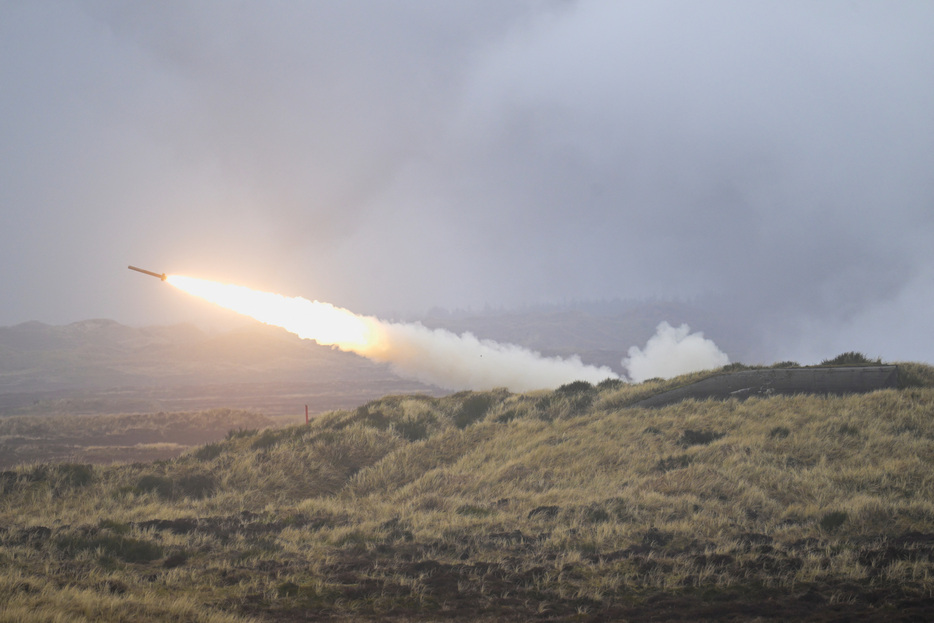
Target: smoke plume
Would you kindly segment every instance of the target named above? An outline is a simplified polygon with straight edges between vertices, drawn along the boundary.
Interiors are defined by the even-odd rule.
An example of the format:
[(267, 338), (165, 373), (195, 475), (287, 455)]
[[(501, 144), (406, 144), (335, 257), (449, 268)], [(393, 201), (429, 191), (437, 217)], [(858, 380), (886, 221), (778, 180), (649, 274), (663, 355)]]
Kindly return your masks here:
[(660, 377), (666, 379), (691, 372), (720, 367), (729, 363), (729, 357), (720, 350), (712, 340), (704, 338), (702, 332), (690, 333), (689, 325), (683, 324), (676, 329), (665, 322), (658, 325), (656, 334), (648, 340), (644, 350), (634, 346), (628, 350), (628, 357), (623, 359), (622, 364), (628, 371), (629, 378), (634, 382), (640, 382), (650, 378)]
[(388, 363), (400, 374), (448, 389), (470, 389), (479, 390), (505, 387), (516, 392), (552, 388), (577, 380), (595, 382), (618, 377), (610, 368), (585, 365), (577, 356), (566, 359), (544, 357), (540, 354), (518, 346), (479, 339), (469, 333), (458, 335), (442, 329), (429, 329), (420, 324), (386, 322), (371, 316), (361, 316), (326, 303), (254, 290), (245, 287), (170, 274), (168, 283), (188, 293), (267, 324), (281, 327), (301, 337), (361, 355), (374, 361)]
[(544, 357), (539, 353), (514, 345), (479, 339), (470, 333), (459, 335), (443, 329), (429, 329), (420, 324), (387, 323), (374, 319), (380, 335), (374, 346), (359, 352), (372, 360), (389, 362), (399, 374), (450, 389), (490, 389), (494, 387), (506, 387), (515, 392), (556, 387), (575, 380), (583, 380), (594, 383), (610, 378), (619, 378), (610, 368), (586, 365), (576, 356), (565, 359)]
[[(170, 274), (166, 282), (186, 292), (269, 325), (282, 327), (304, 339), (309, 339), (391, 365), (398, 374), (449, 389), (485, 390), (501, 386), (517, 392), (553, 388), (578, 380), (596, 383), (609, 378), (621, 378), (609, 368), (586, 365), (576, 356), (568, 358), (549, 358), (520, 346), (479, 339), (471, 333), (458, 334), (442, 329), (430, 329), (419, 323), (395, 323), (357, 314), (326, 303), (254, 290), (241, 286)], [(623, 362), (631, 380), (637, 382), (654, 377), (669, 378), (689, 372), (723, 366), (729, 362), (728, 356), (700, 332), (692, 334), (686, 323), (675, 329), (663, 321), (643, 350), (632, 346)]]

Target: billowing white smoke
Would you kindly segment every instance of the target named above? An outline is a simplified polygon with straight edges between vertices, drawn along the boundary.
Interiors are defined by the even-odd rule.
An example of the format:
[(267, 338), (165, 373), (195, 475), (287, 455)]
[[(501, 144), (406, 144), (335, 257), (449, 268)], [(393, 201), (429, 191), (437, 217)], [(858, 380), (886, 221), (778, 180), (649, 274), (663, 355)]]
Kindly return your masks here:
[[(358, 354), (375, 361), (389, 363), (400, 374), (449, 389), (481, 390), (504, 387), (516, 392), (556, 388), (563, 384), (581, 380), (593, 383), (620, 377), (609, 368), (584, 365), (577, 355), (566, 359), (549, 358), (520, 346), (479, 339), (469, 333), (458, 335), (444, 329), (429, 329), (419, 323), (409, 324), (386, 322), (374, 317), (362, 316), (326, 303), (254, 290), (245, 287), (171, 274), (166, 280), (175, 287), (211, 302), (268, 324), (281, 327), (303, 338)], [(675, 329), (663, 321), (658, 327), (658, 333), (648, 341), (644, 351), (632, 346), (623, 362), (632, 380), (639, 381), (656, 376), (670, 377), (692, 371), (722, 366), (729, 362), (727, 356), (700, 333), (690, 334), (687, 324)]]
[(511, 344), (502, 344), (489, 340), (480, 340), (470, 333), (459, 335), (443, 329), (430, 329), (420, 324), (401, 324), (378, 321), (377, 328), (379, 336), (375, 346), (356, 351), (373, 360), (390, 363), (399, 374), (450, 389), (468, 389), (481, 390), (502, 387), (518, 392), (550, 388), (578, 380), (596, 383), (609, 378), (620, 378), (610, 368), (586, 365), (576, 356), (566, 359), (544, 357), (539, 353)]
[(654, 377), (670, 378), (691, 372), (721, 367), (729, 363), (729, 357), (720, 350), (712, 340), (704, 338), (702, 331), (691, 334), (688, 325), (684, 324), (677, 328), (672, 327), (665, 321), (658, 325), (656, 334), (648, 340), (644, 350), (634, 346), (628, 350), (628, 357), (623, 359), (622, 364), (628, 371), (629, 378), (635, 383)]
[(411, 324), (389, 323), (374, 317), (362, 316), (326, 303), (254, 290), (241, 286), (171, 274), (167, 279), (168, 283), (184, 291), (267, 324), (281, 327), (303, 338), (358, 354), (375, 361), (389, 363), (401, 374), (449, 389), (468, 389), (481, 390), (502, 387), (518, 392), (540, 389), (552, 389), (577, 380), (584, 380), (595, 383), (618, 376), (609, 368), (584, 365), (577, 356), (566, 359), (544, 357), (540, 354), (518, 346), (478, 339), (469, 332), (459, 336), (449, 331), (427, 328), (419, 323)]

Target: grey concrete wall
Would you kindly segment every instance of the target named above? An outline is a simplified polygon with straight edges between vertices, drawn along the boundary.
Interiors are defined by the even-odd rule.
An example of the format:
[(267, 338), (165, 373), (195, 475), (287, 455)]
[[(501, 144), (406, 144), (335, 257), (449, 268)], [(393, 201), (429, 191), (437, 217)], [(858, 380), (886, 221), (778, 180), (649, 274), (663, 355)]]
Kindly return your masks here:
[(643, 407), (660, 407), (687, 399), (727, 399), (732, 397), (741, 398), (779, 394), (796, 394), (803, 393), (839, 395), (853, 393), (862, 393), (881, 389), (897, 387), (897, 365), (875, 365), (870, 366), (815, 367), (799, 368), (781, 368), (757, 370), (746, 370), (718, 375), (650, 397), (632, 405)]

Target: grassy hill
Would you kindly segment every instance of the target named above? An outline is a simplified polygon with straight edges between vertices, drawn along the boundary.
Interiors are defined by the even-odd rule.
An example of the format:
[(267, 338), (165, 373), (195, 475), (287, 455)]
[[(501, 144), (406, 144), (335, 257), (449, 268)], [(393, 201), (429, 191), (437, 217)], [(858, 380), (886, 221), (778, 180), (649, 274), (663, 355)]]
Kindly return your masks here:
[(901, 363), (907, 387), (845, 397), (781, 396), (735, 401), (688, 401), (653, 410), (628, 406), (640, 399), (695, 377), (633, 385), (572, 383), (552, 392), (464, 392), (439, 399), (422, 395), (385, 397), (350, 411), (333, 411), (304, 426), (239, 432), (170, 461), (105, 467), (71, 463), (23, 466), (0, 473), (0, 621), (105, 620), (243, 621), (248, 620), (699, 620), (800, 619), (921, 620), (934, 612), (934, 367)]

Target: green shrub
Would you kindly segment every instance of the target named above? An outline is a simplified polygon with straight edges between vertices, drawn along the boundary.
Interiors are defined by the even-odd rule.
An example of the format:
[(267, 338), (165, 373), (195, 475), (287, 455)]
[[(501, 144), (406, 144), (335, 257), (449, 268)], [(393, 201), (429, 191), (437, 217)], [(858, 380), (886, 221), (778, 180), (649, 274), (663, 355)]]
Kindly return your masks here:
[(549, 422), (559, 419), (579, 416), (588, 413), (599, 394), (591, 384), (581, 381), (577, 381), (560, 387), (550, 394), (539, 396), (534, 403), (534, 412), (538, 419)]
[(17, 472), (11, 470), (8, 470), (0, 472), (0, 495), (14, 491), (18, 487), (20, 479)]
[(454, 511), (460, 515), (472, 517), (485, 517), (490, 515), (493, 513), (492, 509), (485, 507), (467, 504), (459, 507)]
[(689, 430), (684, 431), (678, 443), (684, 447), (696, 445), (706, 445), (723, 437), (726, 434), (707, 430)]
[(790, 434), (791, 430), (786, 427), (782, 426), (778, 426), (771, 429), (768, 435), (771, 438), (787, 438)]
[(689, 466), (693, 460), (691, 456), (684, 454), (683, 455), (671, 456), (660, 460), (656, 465), (656, 470), (663, 472), (666, 472), (678, 469), (683, 469)]
[(194, 453), (195, 458), (200, 461), (209, 461), (215, 459), (222, 453), (224, 446), (219, 443), (210, 443), (197, 449)]
[(934, 387), (934, 366), (917, 363), (900, 363), (898, 366), (898, 388), (923, 387)]
[(251, 448), (255, 450), (267, 449), (277, 444), (280, 440), (280, 435), (273, 430), (267, 429), (262, 432), (251, 444)]
[(428, 413), (418, 417), (405, 419), (393, 425), (395, 429), (405, 440), (412, 442), (429, 438), (429, 427), (436, 422), (435, 418)]
[(289, 597), (296, 596), (299, 592), (300, 586), (288, 580), (287, 582), (280, 584), (277, 588), (277, 593), (279, 597)]
[(624, 498), (615, 497), (598, 502), (594, 502), (579, 509), (581, 521), (592, 524), (610, 522), (628, 522), (632, 520), (630, 505)]
[(228, 431), (226, 438), (228, 440), (244, 438), (256, 435), (259, 431), (256, 429), (245, 429), (239, 428), (237, 429)]
[(178, 481), (175, 489), (178, 495), (194, 499), (201, 499), (213, 495), (217, 485), (215, 477), (209, 473), (192, 473), (181, 477)]
[(555, 395), (572, 396), (590, 392), (594, 390), (594, 386), (590, 383), (586, 381), (579, 380), (562, 385), (555, 390)]
[(839, 427), (838, 431), (840, 435), (854, 437), (859, 435), (859, 431), (857, 427), (848, 424), (844, 424)]
[(42, 464), (34, 467), (28, 472), (25, 475), (27, 482), (44, 482), (48, 480), (50, 475), (50, 465)]
[(188, 561), (188, 556), (183, 552), (177, 552), (167, 557), (162, 563), (162, 567), (166, 569), (173, 569), (185, 565)]
[(848, 517), (847, 513), (842, 511), (833, 511), (827, 513), (822, 516), (819, 522), (820, 528), (825, 531), (830, 532), (834, 531), (841, 527), (846, 521)]
[(567, 415), (571, 417), (586, 414), (590, 409), (593, 403), (595, 397), (594, 394), (580, 394), (569, 398), (568, 399), (568, 406)]
[(593, 385), (585, 381), (576, 381), (558, 387), (553, 394), (557, 406), (560, 405), (560, 408), (556, 409), (556, 415), (567, 417), (572, 417), (583, 414), (588, 411), (596, 398), (597, 392)]
[(552, 410), (552, 406), (554, 402), (553, 394), (548, 394), (537, 398), (534, 409), (537, 415), (538, 419), (551, 422), (554, 418), (554, 414)]
[(217, 486), (216, 478), (212, 474), (204, 472), (194, 472), (183, 475), (175, 481), (168, 477), (154, 474), (145, 475), (138, 480), (135, 487), (137, 491), (145, 493), (154, 493), (163, 499), (170, 500), (182, 497), (197, 499), (208, 497), (213, 494)]
[(496, 423), (507, 423), (521, 416), (520, 410), (516, 409), (510, 409), (503, 412), (495, 418)]
[(602, 523), (611, 521), (613, 518), (607, 509), (601, 507), (596, 505), (593, 505), (583, 510), (582, 517), (583, 521), (587, 523)]
[(477, 393), (467, 397), (453, 416), (453, 422), (458, 428), (463, 429), (484, 417), (494, 402), (493, 396), (487, 393)]
[(601, 391), (605, 391), (614, 390), (618, 389), (622, 387), (626, 384), (622, 379), (616, 378), (608, 378), (596, 384), (597, 389)]
[(64, 463), (57, 466), (56, 470), (58, 473), (60, 483), (65, 486), (70, 487), (81, 487), (86, 486), (92, 483), (94, 479), (94, 470), (92, 466), (87, 464)]
[(82, 551), (99, 551), (102, 557), (113, 557), (129, 563), (141, 563), (150, 562), (162, 557), (163, 549), (158, 545), (148, 541), (132, 538), (117, 534), (97, 533), (99, 534), (86, 536), (74, 534), (62, 536), (56, 539), (56, 546), (65, 554), (72, 556)]
[(841, 354), (832, 359), (823, 360), (820, 365), (878, 365), (882, 363), (881, 358), (877, 358), (876, 360), (871, 360), (862, 353), (853, 351), (849, 351)]
[(155, 493), (160, 497), (164, 499), (171, 499), (174, 494), (174, 489), (172, 480), (164, 476), (153, 474), (149, 474), (141, 477), (136, 484), (136, 489), (141, 492), (146, 493)]
[(366, 426), (375, 428), (379, 430), (386, 430), (390, 425), (390, 419), (381, 411), (368, 405), (364, 405), (357, 408), (354, 414), (354, 420)]

